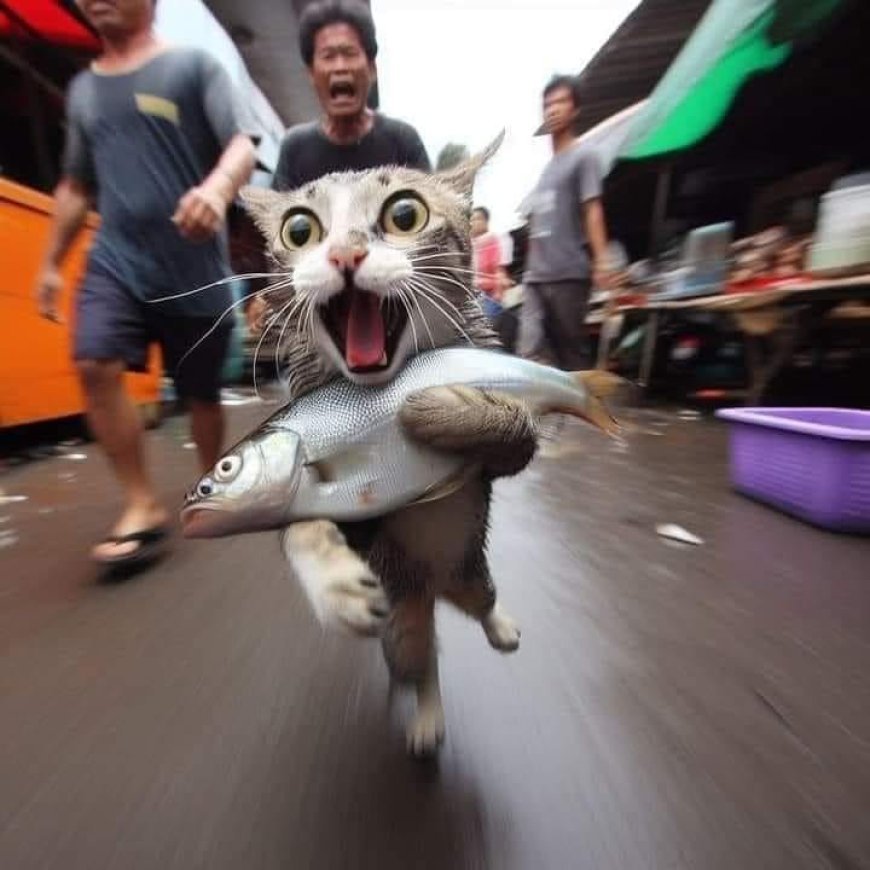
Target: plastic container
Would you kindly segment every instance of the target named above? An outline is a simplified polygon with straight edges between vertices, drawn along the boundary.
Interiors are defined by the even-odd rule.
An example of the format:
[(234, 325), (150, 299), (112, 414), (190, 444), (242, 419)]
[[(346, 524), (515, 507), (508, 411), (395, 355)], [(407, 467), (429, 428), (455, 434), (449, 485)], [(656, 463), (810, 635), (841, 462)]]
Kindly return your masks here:
[[(864, 271), (870, 266), (870, 184), (849, 183), (849, 179), (842, 179), (840, 183), (822, 197), (816, 234), (808, 256), (808, 269), (812, 274), (836, 276), (853, 274)], [(856, 175), (853, 181), (864, 180)]]
[(716, 414), (730, 423), (730, 471), (732, 484), (737, 491), (826, 529), (866, 534), (870, 532), (870, 411), (826, 408), (748, 408), (722, 410)]

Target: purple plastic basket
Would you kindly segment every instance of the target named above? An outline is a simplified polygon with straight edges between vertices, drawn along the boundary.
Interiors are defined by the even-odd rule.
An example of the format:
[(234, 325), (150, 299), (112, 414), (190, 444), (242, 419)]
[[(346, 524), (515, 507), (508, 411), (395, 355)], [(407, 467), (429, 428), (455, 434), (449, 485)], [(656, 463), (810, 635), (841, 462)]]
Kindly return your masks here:
[(732, 484), (736, 490), (824, 528), (838, 531), (870, 533), (870, 412), (844, 409), (814, 408), (748, 408), (723, 410), (716, 414), (730, 423), (730, 470)]

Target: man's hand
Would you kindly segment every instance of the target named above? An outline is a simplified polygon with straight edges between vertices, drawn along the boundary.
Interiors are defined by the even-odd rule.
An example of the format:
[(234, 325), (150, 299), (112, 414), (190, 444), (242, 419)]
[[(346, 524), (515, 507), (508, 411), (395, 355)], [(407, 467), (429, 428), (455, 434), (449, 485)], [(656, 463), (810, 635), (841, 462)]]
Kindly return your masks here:
[(191, 189), (182, 197), (172, 218), (181, 234), (192, 241), (204, 241), (215, 235), (220, 229), (224, 221), (228, 203), (225, 193), (215, 185), (204, 184)]
[(592, 277), (592, 281), (593, 287), (603, 291), (608, 290), (614, 290), (616, 285), (616, 273), (606, 264), (596, 262), (593, 264)]
[(45, 266), (38, 277), (35, 289), (35, 293), (39, 315), (44, 318), (56, 323), (64, 322), (57, 307), (58, 298), (63, 286), (63, 278), (58, 268), (54, 266)]

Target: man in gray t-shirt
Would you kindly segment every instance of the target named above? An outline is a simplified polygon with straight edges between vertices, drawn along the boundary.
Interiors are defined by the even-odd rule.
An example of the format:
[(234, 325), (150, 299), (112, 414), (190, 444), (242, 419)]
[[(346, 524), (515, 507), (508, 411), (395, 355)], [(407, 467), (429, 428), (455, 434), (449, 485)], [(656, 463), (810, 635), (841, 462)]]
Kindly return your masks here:
[(525, 205), (530, 221), (529, 243), (524, 283), (520, 333), (520, 351), (522, 355), (572, 370), (589, 367), (591, 361), (585, 345), (584, 324), (591, 285), (606, 286), (608, 279), (606, 264), (607, 239), (601, 200), (603, 179), (599, 161), (595, 153), (577, 144), (572, 131), (578, 108), (575, 79), (557, 75), (543, 90), (545, 125), (551, 136), (554, 154)]
[[(242, 133), (231, 82), (218, 63), (202, 51), (164, 46), (153, 33), (155, 0), (126, 0), (122, 3), (78, 0), (80, 7), (102, 38), (103, 52), (90, 69), (77, 75), (67, 97), (67, 132), (62, 179), (55, 192), (55, 216), (36, 290), (40, 315), (58, 322), (57, 297), (63, 283), (59, 269), (87, 214), (91, 200), (96, 200), (101, 222), (76, 299), (73, 347), (92, 431), (108, 455), (125, 493), (125, 508), (107, 538), (92, 549), (93, 558), (105, 566), (129, 565), (153, 556), (167, 533), (167, 517), (144, 467), (141, 422), (122, 385), (125, 370), (145, 370), (149, 343), (159, 342), (165, 368), (174, 375), (177, 391), (190, 404), (192, 433), (203, 469), (210, 469), (219, 457), (224, 428), (218, 393), (229, 331), (211, 327), (232, 301), (221, 283), (200, 293), (189, 292), (221, 280), (230, 274), (223, 225), (227, 208), (254, 167), (254, 147)], [(166, 303), (155, 300), (174, 295), (179, 297)]]

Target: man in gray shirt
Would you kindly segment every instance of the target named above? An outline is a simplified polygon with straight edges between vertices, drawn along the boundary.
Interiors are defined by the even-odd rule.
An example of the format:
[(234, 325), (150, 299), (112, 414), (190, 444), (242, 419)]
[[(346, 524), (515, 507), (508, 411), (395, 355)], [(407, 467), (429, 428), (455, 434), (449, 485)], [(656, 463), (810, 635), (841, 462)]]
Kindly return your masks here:
[(254, 147), (241, 130), (231, 83), (219, 64), (206, 53), (190, 49), (171, 49), (158, 41), (153, 31), (155, 0), (79, 1), (79, 6), (103, 39), (103, 54), (71, 83), (67, 101), (67, 138), (63, 161), (63, 177), (55, 192), (55, 216), (36, 290), (41, 316), (58, 321), (57, 297), (62, 285), (60, 265), (85, 220), (92, 196), (102, 219), (76, 300), (74, 354), (85, 395), (89, 423), (125, 491), (125, 508), (107, 538), (94, 548), (93, 557), (103, 565), (129, 564), (154, 554), (167, 532), (168, 517), (145, 470), (141, 421), (123, 386), (124, 370), (144, 371), (150, 342), (160, 343), (165, 368), (174, 375), (178, 393), (190, 403), (192, 433), (203, 469), (210, 469), (219, 457), (224, 423), (218, 395), (229, 330), (211, 326), (232, 301), (224, 284), (166, 302), (155, 301), (220, 281), (230, 273), (223, 225), (227, 207), (254, 167)]
[(591, 360), (585, 344), (584, 324), (591, 286), (607, 287), (609, 280), (607, 264), (607, 237), (601, 200), (603, 177), (597, 157), (577, 144), (573, 131), (579, 105), (576, 79), (557, 75), (548, 83), (543, 94), (545, 125), (551, 137), (554, 156), (544, 170), (527, 203), (530, 229), (520, 329), (520, 354), (572, 371), (590, 367)]

